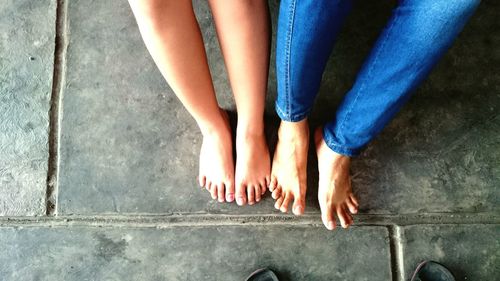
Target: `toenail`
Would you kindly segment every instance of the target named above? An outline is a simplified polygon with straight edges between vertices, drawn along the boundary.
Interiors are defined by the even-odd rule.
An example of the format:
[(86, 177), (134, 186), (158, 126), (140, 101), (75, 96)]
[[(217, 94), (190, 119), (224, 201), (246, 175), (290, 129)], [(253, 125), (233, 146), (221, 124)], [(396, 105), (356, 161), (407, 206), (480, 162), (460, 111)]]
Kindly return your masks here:
[(334, 223), (331, 221), (329, 221), (328, 224), (328, 229), (332, 230), (333, 228), (334, 230)]
[(296, 206), (294, 210), (295, 212), (295, 213), (299, 214), (302, 213), (303, 209), (301, 206)]
[(226, 196), (226, 200), (230, 202), (232, 202), (234, 199), (234, 194), (229, 194)]
[(243, 199), (241, 198), (236, 198), (236, 200), (237, 204), (241, 206), (242, 204), (243, 206)]

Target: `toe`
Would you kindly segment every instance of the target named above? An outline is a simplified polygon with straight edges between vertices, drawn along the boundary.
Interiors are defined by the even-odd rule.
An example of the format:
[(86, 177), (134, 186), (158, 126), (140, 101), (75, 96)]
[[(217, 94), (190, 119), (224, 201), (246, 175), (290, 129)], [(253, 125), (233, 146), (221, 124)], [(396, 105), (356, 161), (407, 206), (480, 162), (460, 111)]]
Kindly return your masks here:
[(253, 205), (255, 202), (255, 190), (253, 185), (247, 185), (247, 191), (248, 201), (249, 205)]
[(216, 184), (215, 183), (211, 183), (211, 187), (210, 191), (212, 199), (217, 199), (217, 193), (218, 189)]
[(280, 209), (283, 202), (284, 198), (285, 197), (281, 196), (276, 200), (274, 207), (279, 210)]
[(265, 186), (268, 187), (270, 186), (271, 182), (271, 178), (269, 175), (265, 177)]
[(335, 229), (336, 225), (333, 215), (333, 206), (329, 205), (325, 202), (323, 204), (320, 200), (321, 217), (323, 222), (325, 226), (328, 230), (332, 230)]
[(242, 206), (246, 204), (246, 190), (244, 185), (242, 184), (238, 184), (236, 188), (236, 201), (239, 206)]
[(354, 222), (351, 214), (349, 210), (347, 205), (345, 204), (344, 203), (343, 208), (344, 212), (348, 221), (348, 224), (349, 226), (353, 224), (353, 222)]
[(202, 175), (199, 175), (198, 179), (199, 185), (201, 188), (205, 187), (206, 179), (206, 177)]
[(260, 194), (263, 195), (265, 193), (267, 185), (266, 182), (266, 180), (264, 179), (259, 182), (260, 186)]
[(208, 179), (205, 186), (205, 187), (207, 191), (211, 192), (212, 184)]
[(262, 193), (261, 190), (262, 190), (262, 186), (260, 185), (256, 185), (254, 186), (255, 190), (255, 200), (256, 202), (260, 202)]
[(275, 189), (276, 189), (278, 184), (277, 179), (273, 174), (271, 177), (271, 179), (269, 184), (269, 188), (272, 193)]
[(349, 198), (356, 207), (359, 207), (359, 204), (357, 199), (354, 195), (354, 194), (351, 193), (349, 197)]
[(225, 188), (224, 183), (221, 183), (217, 185), (218, 193), (218, 201), (220, 202), (224, 202), (225, 200)]
[(355, 206), (353, 202), (352, 202), (350, 198), (349, 197), (346, 201), (347, 208), (349, 209), (350, 213), (355, 214), (357, 213), (358, 209), (356, 205)]
[(281, 196), (281, 190), (282, 190), (280, 186), (277, 187), (277, 189), (276, 187), (272, 193), (272, 198), (275, 199), (276, 199)]
[(347, 228), (349, 225), (349, 220), (347, 215), (344, 210), (341, 206), (337, 206), (336, 211), (338, 217), (342, 227), (345, 228)]
[(234, 198), (235, 198), (235, 194), (234, 183), (231, 181), (227, 181), (225, 184), (226, 197), (226, 201), (229, 202), (233, 202)]
[(293, 198), (293, 195), (291, 193), (287, 192), (284, 197), (283, 203), (282, 204), (280, 210), (285, 213), (288, 211), (288, 206)]
[(300, 198), (297, 196), (294, 201), (293, 206), (293, 213), (296, 215), (301, 215), (304, 213), (305, 205), (305, 201), (303, 197), (301, 198)]

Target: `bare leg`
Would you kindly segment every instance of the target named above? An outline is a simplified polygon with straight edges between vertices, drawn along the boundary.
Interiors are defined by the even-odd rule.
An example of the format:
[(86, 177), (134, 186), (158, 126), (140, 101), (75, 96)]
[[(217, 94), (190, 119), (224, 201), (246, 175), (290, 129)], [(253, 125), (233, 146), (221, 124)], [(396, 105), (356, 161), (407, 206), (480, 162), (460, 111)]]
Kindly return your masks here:
[(305, 209), (305, 198), (307, 186), (307, 155), (309, 144), (309, 129), (307, 119), (304, 119), (298, 122), (292, 122), (282, 121), (278, 133), (278, 142), (273, 160), (270, 188), (272, 192), (272, 197), (276, 200), (275, 208), (287, 213), (289, 204), (293, 201), (293, 206), (292, 210), (295, 215), (302, 215)]
[(239, 205), (244, 205), (247, 201), (251, 205), (259, 201), (269, 182), (270, 166), (270, 159), (268, 147), (264, 135), (264, 124), (263, 120), (268, 74), (270, 47), (269, 13), (266, 0), (244, 1), (210, 0), (209, 3), (211, 7), (221, 47), (238, 110), (238, 122), (236, 144), (237, 157), (236, 166), (236, 200)]
[(328, 147), (323, 138), (322, 129), (321, 127), (316, 130), (315, 135), (316, 150), (318, 159), (319, 182), (318, 185), (318, 198), (320, 205), (322, 216), (322, 220), (325, 226), (330, 230), (334, 229), (336, 225), (334, 214), (338, 217), (342, 227), (345, 228), (349, 227), (353, 222), (351, 214), (356, 214), (358, 210), (358, 202), (352, 191), (351, 185), (350, 170), (351, 158), (335, 152)]
[(392, 119), (402, 107), (448, 49), (473, 13), (480, 1), (476, 0), (449, 1), (445, 0), (406, 0), (400, 2), (393, 12), (386, 27), (381, 33), (360, 71), (353, 86), (338, 107), (334, 118), (316, 133), (319, 177), (318, 197), (321, 208), (323, 221), (330, 230), (335, 226), (335, 214), (344, 228), (352, 223), (352, 214), (357, 212), (356, 198), (352, 194), (349, 172), (350, 160), (349, 156), (356, 156)]
[(226, 199), (230, 201), (234, 200), (234, 172), (231, 137), (229, 124), (224, 112), (219, 108), (213, 87), (200, 30), (193, 11), (192, 2), (184, 0), (128, 0), (136, 18), (141, 34), (148, 49), (159, 69), (177, 96), (196, 121), (203, 135), (203, 142), (200, 153), (200, 172), (199, 179), (200, 185), (210, 191), (213, 198), (222, 202)]

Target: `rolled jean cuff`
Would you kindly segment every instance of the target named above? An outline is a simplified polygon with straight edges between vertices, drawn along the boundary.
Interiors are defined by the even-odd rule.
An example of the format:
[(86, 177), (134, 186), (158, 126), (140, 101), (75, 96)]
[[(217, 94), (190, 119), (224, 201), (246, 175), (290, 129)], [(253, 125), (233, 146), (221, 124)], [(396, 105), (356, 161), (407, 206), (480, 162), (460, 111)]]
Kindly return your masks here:
[(306, 118), (309, 114), (309, 111), (303, 113), (295, 114), (288, 114), (282, 109), (280, 107), (276, 101), (275, 106), (275, 108), (276, 112), (280, 118), (281, 120), (289, 122), (297, 122), (301, 121)]
[(328, 135), (324, 128), (323, 129), (323, 138), (327, 146), (333, 151), (339, 154), (346, 155), (344, 156), (354, 157), (359, 156), (360, 152), (361, 152), (362, 148), (355, 149), (346, 147), (337, 143), (338, 142), (334, 141), (332, 137)]

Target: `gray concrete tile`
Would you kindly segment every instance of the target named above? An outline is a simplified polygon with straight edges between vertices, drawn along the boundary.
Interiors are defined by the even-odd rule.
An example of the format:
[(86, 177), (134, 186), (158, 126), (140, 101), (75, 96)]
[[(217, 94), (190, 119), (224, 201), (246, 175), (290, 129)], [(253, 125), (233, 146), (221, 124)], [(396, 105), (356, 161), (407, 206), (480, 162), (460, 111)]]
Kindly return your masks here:
[(6, 0), (0, 3), (0, 136), (0, 215), (18, 216), (23, 215), (39, 215), (45, 213), (45, 200), (48, 160), (48, 122), (53, 71), (55, 32), (55, 1)]
[(404, 264), (406, 280), (410, 280), (409, 279), (417, 265), (424, 260), (433, 260), (442, 263), (452, 271), (458, 281), (463, 280), (494, 280), (500, 276), (500, 243), (498, 239), (500, 236), (500, 225), (445, 225), (443, 226), (412, 226), (404, 228)]
[(0, 228), (0, 243), (5, 248), (0, 258), (0, 273), (4, 281), (22, 278), (32, 280), (206, 280), (228, 281), (242, 280), (256, 268), (269, 267), (278, 272), (281, 280), (391, 280), (390, 264), (387, 231), (384, 227), (353, 228), (348, 231), (329, 232), (320, 227), (258, 226), (242, 226), (214, 227), (184, 227), (161, 229), (120, 228), (116, 229), (75, 227), (67, 228)]
[[(62, 123), (61, 156), (58, 214), (207, 212), (218, 213), (264, 213), (275, 212), (269, 197), (255, 207), (238, 208), (233, 204), (219, 204), (210, 200), (208, 194), (196, 188), (197, 160), (201, 140), (195, 124), (164, 81), (146, 50), (126, 1), (90, 3), (86, 1), (70, 1), (69, 6), (69, 37), (67, 82), (64, 97), (64, 113)], [(497, 112), (500, 107), (497, 78), (492, 70), (499, 58), (489, 59), (482, 54), (493, 52), (490, 47), (500, 39), (490, 33), (476, 30), (496, 30), (497, 24), (489, 2), (478, 12), (450, 52), (399, 115), (353, 165), (353, 186), (361, 201), (361, 213), (478, 212), (498, 211), (499, 190), (495, 188), (500, 182), (500, 144)], [(311, 118), (313, 127), (331, 118), (333, 109), (350, 86), (374, 39), (390, 13), (392, 1), (362, 2), (350, 17), (329, 62), (319, 97)], [(195, 5), (205, 41), (215, 86), (221, 103), (226, 108), (235, 109), (208, 8), (205, 2), (199, 0)], [(317, 181), (315, 158), (311, 153), (307, 212), (318, 212), (315, 189)], [(267, 109), (274, 116), (272, 102), (275, 95), (274, 63), (272, 61)], [(271, 118), (269, 138), (275, 140), (276, 119)], [(277, 4), (273, 2), (271, 12), (276, 24)]]

